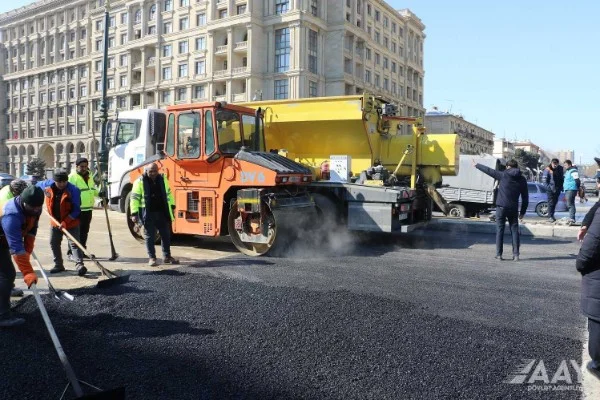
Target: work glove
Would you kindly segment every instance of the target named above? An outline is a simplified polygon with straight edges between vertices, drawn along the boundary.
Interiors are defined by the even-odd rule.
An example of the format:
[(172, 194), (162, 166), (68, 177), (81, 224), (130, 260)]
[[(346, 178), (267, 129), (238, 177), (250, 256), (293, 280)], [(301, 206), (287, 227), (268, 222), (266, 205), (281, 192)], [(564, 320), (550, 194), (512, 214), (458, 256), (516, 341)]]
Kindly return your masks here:
[(26, 253), (22, 253), (24, 254), (19, 254), (13, 255), (13, 259), (17, 265), (23, 276), (23, 278), (29, 289), (32, 284), (37, 283), (37, 277), (34, 271), (30, 261), (30, 255)]
[(106, 191), (102, 190), (101, 189), (98, 193), (98, 197), (102, 198), (103, 199), (107, 198), (106, 197)]
[(138, 223), (139, 219), (137, 215), (133, 215), (130, 217), (132, 222), (136, 224)]

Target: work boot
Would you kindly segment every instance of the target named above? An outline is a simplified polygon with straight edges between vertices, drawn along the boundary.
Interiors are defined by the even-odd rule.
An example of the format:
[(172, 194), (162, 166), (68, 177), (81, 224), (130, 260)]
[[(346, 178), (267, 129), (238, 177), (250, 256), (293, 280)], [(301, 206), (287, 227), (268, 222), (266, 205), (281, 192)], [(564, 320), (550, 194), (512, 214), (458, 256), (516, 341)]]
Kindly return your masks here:
[(78, 275), (81, 276), (85, 275), (87, 272), (87, 268), (82, 264), (84, 263), (78, 263), (76, 266), (76, 270)]
[(60, 265), (55, 265), (50, 271), (51, 274), (58, 273), (65, 271), (65, 270), (64, 266)]
[(13, 287), (11, 290), (11, 297), (23, 297), (24, 295), (24, 293), (22, 289)]
[(552, 223), (556, 222), (556, 219), (553, 217), (549, 217), (547, 221), (547, 222)]
[(158, 266), (157, 259), (155, 258), (150, 258), (148, 262), (148, 266), (153, 267)]
[(512, 259), (514, 261), (519, 261), (519, 255), (514, 255)]
[(4, 316), (0, 316), (0, 327), (13, 327), (21, 325), (25, 323), (25, 320), (22, 318), (14, 317), (9, 314), (8, 314)]
[(496, 254), (495, 259), (502, 260), (500, 261), (504, 260), (502, 256), (503, 255), (497, 255)]
[(175, 264), (173, 265), (179, 264), (179, 260), (176, 259), (171, 256), (167, 256), (165, 257), (164, 258), (164, 264)]
[(591, 374), (598, 379), (600, 379), (600, 370), (596, 368), (595, 368), (594, 364), (595, 365), (593, 361), (589, 361), (586, 365), (586, 368), (590, 373)]

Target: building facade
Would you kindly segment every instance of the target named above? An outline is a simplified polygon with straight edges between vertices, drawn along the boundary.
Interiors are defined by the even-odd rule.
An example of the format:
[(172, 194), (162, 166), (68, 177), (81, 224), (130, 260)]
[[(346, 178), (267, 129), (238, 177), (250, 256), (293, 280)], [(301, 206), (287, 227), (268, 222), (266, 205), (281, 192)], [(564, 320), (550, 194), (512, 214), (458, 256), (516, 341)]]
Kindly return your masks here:
[(493, 153), (492, 153), (494, 157), (506, 160), (510, 160), (514, 157), (515, 151), (514, 143), (506, 139), (495, 139), (494, 142)]
[[(107, 79), (109, 117), (119, 110), (151, 107), (160, 108), (173, 104), (208, 101), (244, 101), (341, 95), (369, 92), (397, 104), (402, 115), (423, 116), (423, 46), (425, 25), (409, 10), (395, 10), (381, 0), (147, 0), (132, 1), (112, 0), (110, 4)], [(21, 175), (28, 161), (35, 157), (44, 159), (48, 168), (60, 166), (68, 168), (78, 156), (92, 156), (100, 138), (99, 109), (102, 88), (104, 13), (104, 0), (43, 0), (0, 15), (0, 170)]]
[(554, 153), (561, 163), (565, 161), (566, 160), (570, 160), (574, 163), (572, 164), (577, 164), (576, 160), (575, 159), (575, 154), (574, 150), (559, 150)]
[(460, 139), (460, 150), (461, 154), (493, 154), (494, 148), (494, 134), (466, 120), (462, 116), (452, 114), (435, 109), (425, 114), (424, 122), (427, 132), (436, 133), (454, 133), (459, 135)]

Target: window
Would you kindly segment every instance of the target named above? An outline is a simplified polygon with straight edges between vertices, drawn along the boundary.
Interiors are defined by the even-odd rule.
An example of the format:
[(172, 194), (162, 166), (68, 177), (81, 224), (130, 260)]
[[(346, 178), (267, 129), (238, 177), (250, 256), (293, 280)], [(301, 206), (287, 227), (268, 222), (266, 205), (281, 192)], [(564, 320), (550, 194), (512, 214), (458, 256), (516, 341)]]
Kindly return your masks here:
[(374, 38), (375, 42), (380, 43), (380, 35), (379, 31), (375, 31), (375, 35)]
[(179, 30), (185, 30), (189, 28), (189, 19), (186, 17), (182, 18), (180, 18), (179, 23)]
[(86, 105), (84, 104), (80, 104), (78, 107), (78, 114), (80, 115), (84, 115), (86, 111)]
[(179, 0), (180, 2), (180, 7), (188, 7), (189, 5), (189, 0)]
[(178, 77), (187, 77), (188, 75), (188, 64), (186, 63), (184, 64), (180, 64), (178, 67)]
[(98, 31), (102, 30), (103, 26), (103, 20), (97, 20), (95, 23), (95, 27), (97, 31)]
[(379, 74), (375, 74), (375, 79), (374, 83), (376, 87), (380, 87), (380, 76)]
[(172, 32), (172, 24), (171, 22), (167, 22), (163, 24), (163, 34), (167, 34)]
[(178, 42), (179, 54), (183, 54), (188, 53), (188, 41), (186, 40)]
[(218, 13), (219, 13), (219, 19), (227, 18), (228, 14), (227, 9), (220, 9)]
[(195, 74), (198, 75), (203, 75), (206, 73), (205, 68), (205, 61), (197, 61), (195, 64)]
[(95, 45), (96, 52), (97, 51), (101, 51), (103, 47), (102, 44), (102, 39), (98, 39), (100, 40), (96, 40)]
[(275, 31), (275, 72), (284, 72), (289, 69), (290, 51), (290, 33), (289, 28), (284, 28)]
[(318, 17), (318, 0), (311, 0), (310, 3), (310, 10), (312, 15)]
[(317, 82), (313, 81), (309, 81), (309, 94), (308, 92), (309, 97), (318, 97), (318, 86)]
[(126, 54), (121, 54), (119, 58), (120, 66), (127, 66), (128, 64), (128, 55)]
[(128, 21), (128, 14), (126, 13), (122, 13), (120, 16), (121, 25), (122, 24), (126, 24)]
[(386, 69), (388, 68), (388, 59), (387, 57), (383, 57), (383, 68)]
[(198, 37), (197, 39), (196, 37), (195, 48), (197, 50), (205, 50), (206, 48), (206, 37)]
[(128, 143), (137, 138), (138, 132), (137, 125), (133, 122), (126, 122), (122, 121), (119, 126), (116, 136), (116, 144), (123, 144)]
[(103, 67), (103, 63), (102, 60), (96, 60), (95, 63), (95, 70), (98, 71), (102, 71)]
[(237, 6), (237, 15), (245, 14), (246, 12), (246, 4), (242, 4)]
[(127, 85), (127, 76), (125, 75), (121, 75), (120, 78), (120, 87), (126, 87)]
[(108, 47), (111, 48), (115, 46), (116, 44), (116, 42), (115, 37), (109, 37), (108, 42)]
[(380, 20), (380, 12), (379, 10), (375, 10), (375, 20), (378, 21)]
[(275, 3), (275, 14), (279, 15), (280, 14), (286, 13), (289, 9), (289, 0), (276, 0)]
[(206, 90), (205, 85), (196, 85), (198, 86), (194, 86), (194, 99), (205, 99), (206, 97)]
[(115, 82), (114, 78), (108, 78), (107, 83), (108, 90), (109, 89), (114, 89), (115, 87)]
[(96, 91), (100, 91), (102, 88), (102, 81), (100, 80), (96, 80), (95, 83), (95, 89)]
[(170, 92), (171, 91), (167, 90), (161, 92), (161, 102), (169, 104), (171, 99)]
[(164, 11), (172, 11), (173, 6), (172, 5), (172, 0), (165, 0), (164, 3)]
[(74, 99), (76, 96), (76, 92), (75, 88), (69, 88), (69, 99)]
[(179, 101), (185, 101), (187, 98), (187, 92), (186, 88), (177, 88), (176, 91), (176, 100)]
[(178, 158), (197, 158), (200, 154), (200, 114), (196, 113), (187, 113), (178, 115)]
[(371, 60), (371, 50), (370, 48), (366, 48), (365, 51), (365, 57), (367, 60)]
[(128, 39), (127, 33), (122, 33), (124, 34), (121, 34), (120, 38), (120, 42), (122, 45), (127, 43), (127, 39)]
[(149, 25), (147, 29), (148, 35), (153, 35), (157, 33), (156, 26), (154, 25), (150, 26)]
[(115, 27), (116, 25), (116, 20), (115, 16), (111, 16), (110, 18), (109, 16), (109, 27)]
[(380, 64), (380, 55), (379, 53), (375, 53), (375, 64), (378, 65)]
[(171, 79), (171, 67), (163, 67), (162, 72), (162, 79), (167, 80), (167, 79)]
[(152, 4), (149, 10), (149, 15), (148, 13), (149, 20), (154, 20), (156, 17), (156, 4)]
[(115, 58), (113, 57), (109, 57), (108, 60), (108, 68), (115, 68)]
[(117, 107), (120, 108), (126, 108), (127, 105), (126, 98), (125, 96), (118, 96), (117, 99)]
[(174, 114), (170, 114), (168, 120), (167, 134), (165, 152), (169, 155), (174, 155), (174, 134), (175, 132), (174, 128), (175, 118)]
[(384, 78), (383, 81), (383, 87), (385, 90), (389, 90), (389, 80), (388, 78)]
[(274, 99), (287, 99), (288, 97), (289, 85), (288, 79), (283, 79), (279, 80), (275, 80), (274, 83)]
[(365, 73), (365, 82), (371, 83), (371, 72), (370, 70), (366, 70)]
[(64, 89), (60, 89), (59, 92), (59, 101), (65, 100), (66, 96), (65, 98), (65, 91)]
[(214, 133), (213, 126), (212, 111), (206, 111), (205, 116), (205, 154), (208, 155), (214, 153), (215, 149)]
[(309, 31), (308, 56), (309, 71), (313, 73), (318, 73), (318, 64), (317, 60), (318, 48), (318, 35), (316, 31), (310, 30)]
[(142, 11), (139, 9), (135, 11), (134, 18), (134, 24), (136, 24), (141, 23), (142, 17)]
[(82, 29), (81, 30), (80, 35), (80, 39), (85, 39), (86, 37), (86, 33), (87, 33), (85, 28), (84, 28)]
[(197, 27), (198, 26), (202, 26), (206, 25), (206, 15), (205, 13), (201, 13), (196, 16)]
[(163, 46), (163, 57), (171, 57), (172, 55), (172, 45), (168, 44)]

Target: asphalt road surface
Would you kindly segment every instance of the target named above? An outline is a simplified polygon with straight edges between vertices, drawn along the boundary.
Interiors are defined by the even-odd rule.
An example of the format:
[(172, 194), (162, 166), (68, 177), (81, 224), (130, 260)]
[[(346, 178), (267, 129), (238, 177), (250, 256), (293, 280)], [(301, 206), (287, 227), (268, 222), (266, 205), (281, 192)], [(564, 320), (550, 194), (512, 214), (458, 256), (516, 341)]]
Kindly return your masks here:
[[(135, 273), (128, 284), (107, 289), (84, 288), (70, 291), (77, 297), (73, 303), (58, 302), (46, 297), (45, 302), (62, 343), (80, 379), (107, 388), (125, 385), (128, 399), (206, 399), (223, 398), (248, 399), (378, 399), (499, 398), (580, 399), (576, 373), (569, 360), (581, 364), (585, 322), (579, 313), (579, 277), (574, 267), (577, 242), (524, 238), (519, 262), (494, 260), (493, 235), (455, 237), (442, 233), (419, 233), (399, 239), (375, 235), (360, 239), (336, 232), (328, 238), (305, 238), (288, 250), (284, 257), (247, 258), (236, 254), (230, 245), (221, 244), (221, 251), (231, 251), (230, 257), (203, 261), (154, 273)], [(31, 296), (18, 302), (14, 310), (28, 321), (23, 327), (0, 331), (1, 399), (58, 399), (67, 381)], [(564, 359), (573, 388), (565, 380), (544, 384), (544, 372), (550, 382)], [(522, 372), (523, 383), (508, 383)], [(531, 361), (534, 368), (523, 372), (523, 366)]]

